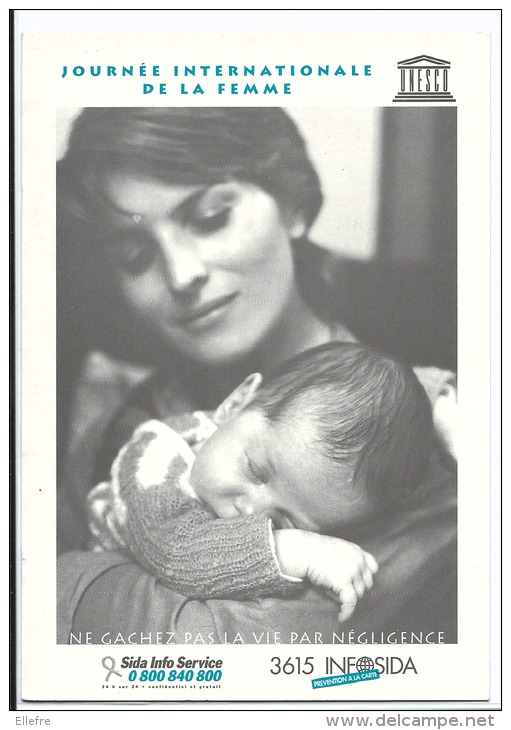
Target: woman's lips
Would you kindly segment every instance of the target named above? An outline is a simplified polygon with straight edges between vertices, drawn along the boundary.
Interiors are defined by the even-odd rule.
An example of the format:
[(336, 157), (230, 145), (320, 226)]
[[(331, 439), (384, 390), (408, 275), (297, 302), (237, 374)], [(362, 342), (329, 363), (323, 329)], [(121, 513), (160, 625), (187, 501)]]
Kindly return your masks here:
[(224, 309), (228, 305), (239, 296), (239, 292), (234, 293), (211, 300), (202, 304), (178, 313), (174, 317), (175, 322), (179, 325), (191, 325), (205, 321), (210, 317)]

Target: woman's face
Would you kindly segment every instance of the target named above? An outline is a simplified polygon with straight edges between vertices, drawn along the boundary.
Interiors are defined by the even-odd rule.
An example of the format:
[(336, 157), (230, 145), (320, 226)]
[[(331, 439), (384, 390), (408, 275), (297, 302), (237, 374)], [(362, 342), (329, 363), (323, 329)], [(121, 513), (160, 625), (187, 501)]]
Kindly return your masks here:
[(286, 323), (299, 297), (294, 272), (290, 238), (302, 234), (304, 228), (300, 220), (286, 220), (274, 199), (255, 185), (235, 181), (206, 186), (174, 186), (142, 176), (113, 172), (106, 180), (106, 193), (112, 212), (112, 235), (107, 242), (107, 253), (125, 300), (162, 340), (191, 358), (204, 362), (222, 364), (241, 359)]

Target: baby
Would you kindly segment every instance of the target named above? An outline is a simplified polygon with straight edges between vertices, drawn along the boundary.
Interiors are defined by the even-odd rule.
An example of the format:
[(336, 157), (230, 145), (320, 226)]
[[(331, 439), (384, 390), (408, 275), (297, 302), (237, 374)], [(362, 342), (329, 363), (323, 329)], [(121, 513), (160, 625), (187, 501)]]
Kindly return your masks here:
[(264, 384), (259, 374), (250, 375), (212, 415), (197, 413), (167, 422), (151, 421), (138, 428), (113, 465), (110, 481), (99, 484), (90, 494), (89, 502), (94, 549), (123, 549), (169, 586), (188, 596), (200, 598), (226, 597), (249, 598), (265, 595), (285, 595), (299, 590), (305, 580), (333, 592), (341, 603), (340, 620), (348, 619), (365, 590), (371, 587), (377, 566), (373, 556), (337, 535), (402, 503), (419, 485), (429, 459), (434, 434), (430, 402), (412, 370), (370, 348), (354, 343), (331, 343), (305, 352), (279, 369)]

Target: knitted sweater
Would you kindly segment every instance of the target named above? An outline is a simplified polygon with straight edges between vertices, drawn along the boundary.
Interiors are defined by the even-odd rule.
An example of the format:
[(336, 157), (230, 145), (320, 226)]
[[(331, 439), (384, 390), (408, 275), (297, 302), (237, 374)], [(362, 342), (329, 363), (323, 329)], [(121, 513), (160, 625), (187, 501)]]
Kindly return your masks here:
[(178, 430), (160, 421), (150, 421), (139, 426), (129, 442), (122, 448), (113, 465), (110, 480), (99, 484), (90, 492), (88, 500), (91, 532), (95, 542), (90, 546), (95, 550), (121, 549), (129, 554), (168, 586), (189, 597), (204, 598), (234, 597), (244, 599), (266, 595), (286, 596), (295, 592), (303, 582), (281, 575), (275, 552), (271, 520), (265, 515), (242, 516), (232, 519), (220, 519), (197, 499), (189, 482), (189, 477), (196, 451), (216, 428), (214, 421), (201, 411), (172, 421)]

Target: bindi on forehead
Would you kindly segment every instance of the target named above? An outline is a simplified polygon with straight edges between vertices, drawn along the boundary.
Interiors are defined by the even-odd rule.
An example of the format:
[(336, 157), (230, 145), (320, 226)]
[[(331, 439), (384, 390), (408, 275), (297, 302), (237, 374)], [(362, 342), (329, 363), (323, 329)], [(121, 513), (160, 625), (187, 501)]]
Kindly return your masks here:
[(137, 226), (161, 218), (184, 217), (194, 211), (208, 192), (208, 187), (195, 187), (185, 188), (163, 184), (145, 178), (119, 177), (108, 177), (104, 184), (105, 202), (107, 207), (120, 225), (128, 225), (133, 224)]

